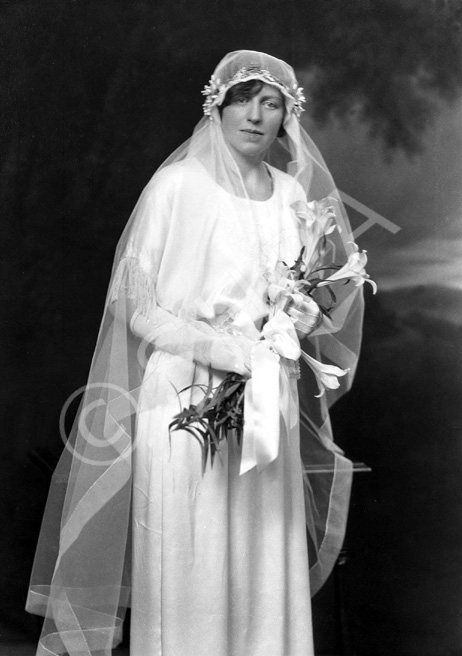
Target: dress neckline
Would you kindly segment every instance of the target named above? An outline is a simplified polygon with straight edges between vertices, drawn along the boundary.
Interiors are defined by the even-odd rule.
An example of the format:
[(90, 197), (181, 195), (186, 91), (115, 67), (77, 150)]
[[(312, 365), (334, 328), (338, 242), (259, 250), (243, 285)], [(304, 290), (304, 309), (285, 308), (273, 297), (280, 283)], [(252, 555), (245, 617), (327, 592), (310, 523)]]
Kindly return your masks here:
[(252, 199), (247, 196), (237, 196), (226, 189), (213, 178), (199, 159), (194, 158), (201, 168), (217, 187), (221, 190), (228, 196), (239, 201), (244, 201), (252, 203), (261, 204), (269, 203), (275, 199), (276, 193), (277, 179), (273, 168), (267, 162), (263, 162), (268, 172), (272, 183), (271, 188), (272, 192), (269, 198), (262, 200)]

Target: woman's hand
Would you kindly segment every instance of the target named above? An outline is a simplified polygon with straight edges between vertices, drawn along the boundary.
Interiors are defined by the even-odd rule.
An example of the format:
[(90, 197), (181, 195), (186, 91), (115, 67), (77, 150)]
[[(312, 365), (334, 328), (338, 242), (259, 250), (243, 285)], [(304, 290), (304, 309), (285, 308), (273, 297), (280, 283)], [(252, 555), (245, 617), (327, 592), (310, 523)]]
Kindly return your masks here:
[(251, 350), (254, 343), (245, 336), (240, 336), (230, 335), (225, 333), (219, 335), (214, 338), (211, 345), (209, 358), (211, 367), (218, 370), (229, 372), (234, 372), (243, 375), (250, 375), (251, 369), (250, 361), (251, 355)]
[(303, 295), (303, 300), (301, 304), (296, 307), (292, 305), (287, 309), (287, 314), (295, 320), (294, 326), (300, 339), (305, 337), (311, 333), (316, 328), (320, 325), (323, 316), (319, 306), (310, 296)]

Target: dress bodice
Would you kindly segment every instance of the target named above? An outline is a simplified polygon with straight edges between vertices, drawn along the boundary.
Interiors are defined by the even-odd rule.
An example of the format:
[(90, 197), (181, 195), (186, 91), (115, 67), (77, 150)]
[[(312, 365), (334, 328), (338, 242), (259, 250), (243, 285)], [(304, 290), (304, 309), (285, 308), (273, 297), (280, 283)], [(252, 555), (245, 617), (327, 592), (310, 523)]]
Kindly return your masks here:
[(180, 221), (171, 220), (163, 249), (156, 285), (157, 298), (162, 307), (180, 316), (212, 319), (228, 311), (234, 312), (244, 307), (256, 319), (262, 315), (262, 303), (267, 285), (265, 276), (281, 261), (293, 264), (302, 246), (297, 217), (290, 204), (300, 199), (303, 192), (289, 176), (271, 168), (274, 183), (273, 195), (266, 201), (256, 201), (231, 195), (211, 179), (201, 166), (190, 164), (186, 174), (182, 172), (182, 185), (181, 204), (185, 207)]

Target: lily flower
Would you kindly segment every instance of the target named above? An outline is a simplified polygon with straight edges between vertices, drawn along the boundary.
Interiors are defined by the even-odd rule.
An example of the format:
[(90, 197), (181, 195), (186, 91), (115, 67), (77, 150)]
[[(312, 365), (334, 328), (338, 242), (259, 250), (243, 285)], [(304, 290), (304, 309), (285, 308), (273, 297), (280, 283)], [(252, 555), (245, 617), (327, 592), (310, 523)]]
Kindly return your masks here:
[(367, 263), (367, 255), (365, 250), (360, 252), (358, 247), (355, 243), (351, 242), (354, 248), (354, 252), (350, 253), (346, 264), (342, 267), (333, 273), (325, 280), (318, 282), (317, 286), (320, 287), (332, 284), (334, 282), (342, 280), (353, 280), (356, 286), (361, 286), (366, 282), (370, 283), (373, 289), (373, 293), (375, 294), (377, 290), (377, 286), (375, 282), (371, 280), (369, 274), (364, 270)]
[(314, 397), (318, 398), (322, 397), (326, 389), (336, 389), (340, 386), (340, 382), (338, 381), (338, 377), (346, 375), (348, 373), (349, 369), (344, 370), (334, 365), (324, 364), (313, 358), (303, 351), (302, 350), (301, 356), (312, 370), (316, 378), (320, 393)]
[(303, 297), (300, 291), (301, 287), (300, 282), (294, 279), (294, 272), (287, 266), (280, 263), (274, 272), (268, 273), (266, 277), (268, 282), (267, 294), (273, 309), (273, 315), (280, 309), (284, 309), (288, 300), (292, 300), (293, 304), (297, 306), (303, 302)]
[(323, 249), (327, 235), (331, 234), (335, 230), (340, 228), (335, 223), (335, 212), (328, 198), (325, 198), (320, 201), (313, 201), (309, 202), (301, 201), (297, 201), (291, 204), (291, 207), (300, 221), (304, 222), (306, 235), (304, 242), (310, 247), (304, 252), (304, 260), (308, 270), (312, 270), (323, 255)]

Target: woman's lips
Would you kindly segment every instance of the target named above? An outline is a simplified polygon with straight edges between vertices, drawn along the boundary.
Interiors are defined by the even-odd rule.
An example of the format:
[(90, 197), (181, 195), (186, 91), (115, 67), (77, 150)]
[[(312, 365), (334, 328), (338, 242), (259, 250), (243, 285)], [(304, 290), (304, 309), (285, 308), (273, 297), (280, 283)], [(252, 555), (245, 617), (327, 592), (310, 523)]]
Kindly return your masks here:
[(254, 136), (263, 136), (263, 133), (257, 130), (250, 130), (244, 129), (240, 131), (243, 132), (246, 134), (248, 134)]

